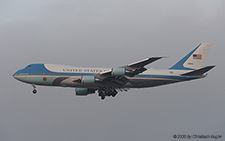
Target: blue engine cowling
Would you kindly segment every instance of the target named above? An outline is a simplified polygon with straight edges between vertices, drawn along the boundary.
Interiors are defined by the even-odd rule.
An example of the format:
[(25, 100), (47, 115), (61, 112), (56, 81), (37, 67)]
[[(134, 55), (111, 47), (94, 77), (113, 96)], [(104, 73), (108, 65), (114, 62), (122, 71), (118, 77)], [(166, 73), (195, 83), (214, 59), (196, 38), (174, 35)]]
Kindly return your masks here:
[(81, 79), (81, 83), (86, 84), (91, 84), (95, 83), (95, 77), (93, 76), (83, 76)]
[(95, 89), (81, 88), (75, 88), (75, 91), (76, 95), (81, 96), (88, 96), (86, 95), (91, 94), (95, 93)]
[(126, 68), (112, 68), (112, 76), (121, 76), (125, 75), (126, 70), (124, 69)]

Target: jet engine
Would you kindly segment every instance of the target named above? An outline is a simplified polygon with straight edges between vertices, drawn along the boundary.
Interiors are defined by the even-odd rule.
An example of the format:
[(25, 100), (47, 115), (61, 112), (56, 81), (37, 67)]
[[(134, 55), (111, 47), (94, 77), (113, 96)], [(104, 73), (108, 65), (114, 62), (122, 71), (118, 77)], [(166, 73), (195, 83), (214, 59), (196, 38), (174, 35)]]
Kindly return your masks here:
[(81, 79), (81, 83), (86, 84), (91, 84), (95, 83), (95, 77), (93, 76), (83, 76)]
[(124, 69), (126, 68), (112, 68), (112, 76), (121, 76), (125, 75), (126, 70)]
[(75, 92), (77, 96), (88, 96), (86, 95), (91, 94), (95, 93), (95, 89), (81, 88), (75, 88)]

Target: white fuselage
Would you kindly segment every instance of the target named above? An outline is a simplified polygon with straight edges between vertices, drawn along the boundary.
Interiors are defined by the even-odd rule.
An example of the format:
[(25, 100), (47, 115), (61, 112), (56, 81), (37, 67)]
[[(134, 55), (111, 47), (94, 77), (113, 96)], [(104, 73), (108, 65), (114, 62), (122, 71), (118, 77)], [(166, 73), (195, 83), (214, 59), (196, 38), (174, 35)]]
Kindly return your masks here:
[[(74, 87), (95, 88), (102, 87), (110, 85), (108, 84), (100, 83), (99, 84), (97, 79), (96, 83), (90, 84), (83, 84), (79, 82), (76, 82), (77, 79), (78, 81), (81, 77), (105, 72), (111, 69), (107, 68), (86, 68), (67, 66), (63, 65), (41, 64), (32, 64), (33, 68), (31, 67), (27, 67), (15, 73), (14, 76), (17, 79), (23, 82), (36, 85), (56, 86), (69, 87)], [(191, 70), (175, 70), (167, 69), (163, 70), (149, 69), (144, 72), (132, 77), (125, 76), (129, 81), (125, 86), (124, 84), (123, 88), (137, 88), (150, 87), (162, 85), (172, 83), (190, 80), (204, 77), (206, 75), (199, 77), (189, 77), (181, 76), (181, 74), (189, 72)], [(117, 85), (113, 85), (112, 87), (117, 87)]]

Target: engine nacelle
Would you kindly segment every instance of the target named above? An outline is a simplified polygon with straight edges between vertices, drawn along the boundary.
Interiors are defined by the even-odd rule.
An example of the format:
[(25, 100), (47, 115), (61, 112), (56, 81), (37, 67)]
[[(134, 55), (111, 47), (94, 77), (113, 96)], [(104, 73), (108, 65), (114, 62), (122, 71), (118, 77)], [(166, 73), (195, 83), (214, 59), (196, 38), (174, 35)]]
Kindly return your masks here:
[(125, 75), (126, 70), (124, 69), (126, 68), (112, 68), (112, 76), (121, 76)]
[(81, 79), (81, 83), (86, 84), (91, 84), (95, 83), (95, 77), (93, 76), (83, 76)]
[(91, 94), (95, 93), (95, 89), (81, 88), (75, 88), (75, 91), (76, 95), (81, 96), (88, 96), (86, 95)]

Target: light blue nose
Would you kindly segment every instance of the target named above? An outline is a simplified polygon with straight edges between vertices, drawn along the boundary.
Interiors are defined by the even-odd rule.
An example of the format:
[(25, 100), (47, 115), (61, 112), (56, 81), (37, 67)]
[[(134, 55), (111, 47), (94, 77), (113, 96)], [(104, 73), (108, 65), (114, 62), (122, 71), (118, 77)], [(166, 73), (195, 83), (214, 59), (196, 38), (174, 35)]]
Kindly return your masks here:
[(20, 80), (18, 81), (26, 82), (27, 78), (26, 75), (22, 74), (21, 75), (21, 70), (18, 70), (17, 72), (12, 75), (15, 79)]

